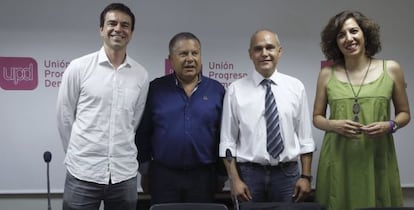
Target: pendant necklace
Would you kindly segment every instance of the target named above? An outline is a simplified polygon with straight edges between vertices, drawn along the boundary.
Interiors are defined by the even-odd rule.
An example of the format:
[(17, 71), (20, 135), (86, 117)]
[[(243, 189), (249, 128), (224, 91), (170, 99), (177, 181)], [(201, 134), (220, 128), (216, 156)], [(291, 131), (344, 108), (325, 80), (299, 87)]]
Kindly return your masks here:
[(369, 64), (365, 74), (361, 82), (358, 92), (356, 93), (352, 84), (349, 77), (348, 71), (345, 66), (344, 64), (344, 67), (347, 79), (352, 90), (354, 96), (353, 113), (354, 114), (353, 121), (358, 122), (359, 120), (360, 105), (358, 99), (358, 97), (360, 93), (363, 86), (365, 80), (368, 74), (371, 63), (371, 59), (369, 60)]

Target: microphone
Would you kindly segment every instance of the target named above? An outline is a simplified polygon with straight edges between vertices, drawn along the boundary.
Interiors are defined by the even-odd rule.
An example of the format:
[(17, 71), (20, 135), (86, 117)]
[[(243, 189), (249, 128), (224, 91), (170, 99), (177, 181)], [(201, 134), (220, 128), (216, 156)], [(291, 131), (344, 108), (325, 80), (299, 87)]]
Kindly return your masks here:
[(49, 168), (49, 164), (52, 158), (52, 156), (51, 152), (47, 151), (45, 152), (44, 152), (43, 156), (45, 163), (46, 161), (47, 167), (47, 189), (48, 205), (48, 210), (51, 210), (50, 192), (50, 185)]
[(230, 149), (226, 149), (226, 159), (230, 164), (233, 159), (232, 153), (231, 153)]
[(45, 153), (44, 151), (43, 158), (44, 156), (44, 160), (47, 164), (48, 163), (51, 161), (52, 156), (51, 152), (47, 151)]
[(233, 197), (234, 195), (233, 199), (235, 203), (234, 209), (237, 210), (239, 210), (239, 204), (235, 190), (233, 181), (232, 176), (233, 178), (233, 169), (232, 165), (233, 157), (230, 149), (227, 148), (226, 151), (226, 159), (229, 164), (229, 175), (228, 173), (229, 179), (229, 183), (231, 190), (234, 194)]

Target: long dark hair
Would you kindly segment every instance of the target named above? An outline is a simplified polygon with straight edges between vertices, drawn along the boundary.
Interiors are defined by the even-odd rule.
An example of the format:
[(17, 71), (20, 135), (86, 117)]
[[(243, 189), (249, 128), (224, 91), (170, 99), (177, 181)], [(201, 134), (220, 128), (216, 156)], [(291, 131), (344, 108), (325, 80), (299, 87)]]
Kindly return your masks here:
[(350, 18), (354, 18), (357, 23), (363, 32), (365, 41), (366, 54), (368, 57), (372, 57), (380, 51), (381, 51), (380, 32), (380, 26), (372, 20), (368, 18), (359, 11), (343, 11), (331, 18), (321, 33), (321, 48), (327, 60), (335, 61), (334, 62), (344, 64), (344, 57), (338, 46), (336, 41), (338, 34), (342, 28), (345, 21)]

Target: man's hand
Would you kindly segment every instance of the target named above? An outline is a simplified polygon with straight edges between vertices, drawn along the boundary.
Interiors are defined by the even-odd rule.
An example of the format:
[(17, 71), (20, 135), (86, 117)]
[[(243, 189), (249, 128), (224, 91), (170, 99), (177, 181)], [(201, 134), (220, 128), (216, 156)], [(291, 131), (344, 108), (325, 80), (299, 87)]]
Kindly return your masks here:
[(237, 198), (240, 201), (249, 201), (253, 198), (252, 197), (249, 190), (247, 186), (244, 182), (239, 179), (240, 180), (236, 180), (233, 184), (234, 184), (234, 193), (232, 188), (231, 190), (232, 196), (233, 199), (235, 194)]
[(301, 202), (305, 201), (308, 196), (309, 196), (311, 192), (311, 188), (309, 180), (305, 178), (300, 178), (296, 183), (293, 196), (294, 202)]

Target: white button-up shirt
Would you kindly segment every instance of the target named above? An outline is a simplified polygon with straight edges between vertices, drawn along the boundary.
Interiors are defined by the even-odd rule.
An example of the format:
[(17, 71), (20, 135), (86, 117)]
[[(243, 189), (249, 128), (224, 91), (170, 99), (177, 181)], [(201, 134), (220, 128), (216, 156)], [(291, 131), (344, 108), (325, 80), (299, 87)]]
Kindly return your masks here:
[(267, 150), (266, 122), (264, 113), (266, 88), (260, 84), (264, 78), (258, 72), (254, 71), (250, 76), (240, 79), (234, 82), (229, 86), (224, 99), (220, 144), (219, 149), (220, 157), (225, 157), (227, 148), (231, 151), (233, 156), (237, 157), (237, 162), (251, 162), (266, 165), (276, 165), (280, 162), (297, 161), (301, 153), (302, 154), (315, 151), (315, 144), (312, 135), (310, 114), (308, 104), (307, 97), (304, 86), (301, 81), (293, 77), (275, 71), (270, 78), (274, 84), (271, 85), (272, 91), (275, 97), (279, 115), (281, 133), (284, 143), (284, 149), (277, 159), (270, 156)]
[(74, 176), (82, 180), (102, 184), (108, 184), (110, 179), (113, 184), (132, 178), (137, 175), (138, 163), (136, 158), (137, 152), (135, 141), (135, 132), (142, 115), (147, 95), (149, 83), (149, 77), (146, 70), (134, 60), (127, 56), (123, 64), (115, 69), (109, 61), (103, 47), (100, 51), (81, 57), (72, 61), (64, 73), (60, 87), (57, 102), (57, 123), (64, 149), (66, 153), (65, 162), (68, 171)]

